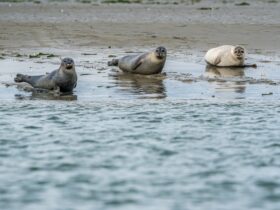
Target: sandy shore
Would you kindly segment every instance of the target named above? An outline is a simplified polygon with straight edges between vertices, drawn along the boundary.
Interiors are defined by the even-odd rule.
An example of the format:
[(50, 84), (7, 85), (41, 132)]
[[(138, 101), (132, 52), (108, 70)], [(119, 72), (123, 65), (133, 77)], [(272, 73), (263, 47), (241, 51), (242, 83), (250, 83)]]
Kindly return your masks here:
[[(12, 82), (14, 77), (17, 72), (35, 75), (45, 73), (58, 67), (60, 61), (59, 57), (72, 57), (75, 61), (79, 78), (79, 83), (76, 90), (79, 100), (86, 100), (110, 98), (113, 96), (122, 98), (123, 92), (127, 92), (134, 97), (142, 97), (142, 90), (150, 97), (206, 98), (218, 97), (225, 98), (261, 98), (263, 93), (275, 98), (278, 94), (276, 89), (280, 83), (278, 70), (280, 65), (280, 12), (280, 3), (252, 3), (248, 6), (239, 6), (219, 3), (209, 4), (204, 2), (192, 5), (171, 5), (105, 4), (95, 5), (91, 4), (65, 3), (38, 4), (28, 3), (12, 4), (4, 3), (0, 4), (0, 59), (3, 58), (0, 63), (0, 81), (4, 84)], [(110, 76), (118, 69), (113, 69), (107, 66), (107, 60), (134, 52), (150, 50), (159, 45), (165, 46), (168, 51), (168, 58), (164, 70), (167, 76), (162, 78), (128, 78)], [(242, 70), (238, 77), (235, 70), (218, 71), (205, 68), (205, 63), (203, 57), (207, 49), (223, 44), (239, 44), (245, 46), (248, 52), (246, 63), (256, 63), (259, 68)], [(0, 88), (0, 98), (10, 98), (19, 93), (17, 89), (12, 89), (13, 94), (7, 92), (7, 88), (3, 87), (2, 96)], [(35, 58), (29, 55), (40, 52), (58, 55), (49, 57), (45, 55)], [(225, 79), (230, 74), (236, 78)], [(218, 82), (213, 86), (211, 85), (213, 81)], [(219, 77), (216, 81), (213, 77)], [(229, 95), (228, 91), (234, 93)]]
[(53, 49), (71, 49), (86, 50), (111, 46), (113, 48), (130, 48), (134, 47), (147, 48), (151, 46), (163, 45), (172, 50), (182, 52), (193, 49), (202, 53), (210, 47), (222, 44), (242, 44), (251, 52), (260, 51), (277, 53), (280, 49), (280, 12), (280, 3), (270, 4), (263, 3), (247, 6), (239, 6), (224, 4), (205, 5), (205, 3), (190, 5), (148, 5), (126, 4), (108, 5), (104, 4), (98, 5), (70, 3), (35, 4), (31, 3), (22, 3), (16, 4), (0, 3), (0, 49), (14, 51), (46, 48)]

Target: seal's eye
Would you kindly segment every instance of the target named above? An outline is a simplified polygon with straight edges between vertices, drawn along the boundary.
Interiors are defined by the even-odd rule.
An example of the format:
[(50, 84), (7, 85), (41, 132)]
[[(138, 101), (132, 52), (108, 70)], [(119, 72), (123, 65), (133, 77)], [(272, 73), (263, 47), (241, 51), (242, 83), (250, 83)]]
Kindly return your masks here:
[(162, 48), (161, 51), (163, 54), (165, 51), (165, 49)]

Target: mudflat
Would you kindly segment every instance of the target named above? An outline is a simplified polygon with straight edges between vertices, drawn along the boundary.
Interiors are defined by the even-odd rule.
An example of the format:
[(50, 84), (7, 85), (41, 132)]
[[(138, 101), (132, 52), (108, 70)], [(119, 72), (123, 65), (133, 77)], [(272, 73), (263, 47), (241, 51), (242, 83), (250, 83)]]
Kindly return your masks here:
[(12, 4), (0, 3), (0, 50), (11, 50), (36, 48), (77, 49), (90, 49), (109, 46), (118, 48), (131, 47), (147, 47), (163, 45), (172, 50), (175, 49), (184, 52), (193, 49), (204, 51), (211, 47), (222, 44), (242, 44), (249, 50), (280, 51), (280, 28), (279, 24), (280, 16), (280, 3), (265, 3), (253, 0), (249, 6), (238, 6), (234, 4), (214, 3), (210, 1), (201, 1), (203, 2), (191, 5), (184, 4), (180, 5), (118, 4), (93, 4), (71, 3), (50, 3), (44, 4), (24, 3)]

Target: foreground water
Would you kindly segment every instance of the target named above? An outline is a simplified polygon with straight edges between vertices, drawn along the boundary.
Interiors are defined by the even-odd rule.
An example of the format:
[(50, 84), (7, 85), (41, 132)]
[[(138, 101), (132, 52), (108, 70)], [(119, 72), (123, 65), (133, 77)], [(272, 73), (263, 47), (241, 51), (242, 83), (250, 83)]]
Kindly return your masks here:
[[(253, 60), (258, 62), (260, 68), (234, 71), (206, 69), (202, 63), (188, 63), (180, 61), (169, 61), (165, 70), (167, 76), (145, 77), (130, 76), (119, 74), (114, 70), (102, 68), (107, 60), (100, 60), (94, 64), (83, 61), (77, 62), (77, 68), (79, 75), (79, 83), (75, 92), (77, 100), (70, 101), (58, 100), (22, 91), (13, 86), (0, 85), (0, 209), (49, 210), (131, 209), (170, 210), (206, 210), (261, 209), (278, 210), (280, 206), (280, 156), (279, 129), (280, 122), (279, 67), (277, 61), (271, 63), (259, 62), (266, 59), (255, 56)], [(10, 82), (20, 67), (22, 72), (34, 74), (51, 70), (57, 66), (57, 60), (35, 62), (25, 59), (21, 60), (8, 58), (0, 62), (2, 71), (0, 77), (1, 82)]]

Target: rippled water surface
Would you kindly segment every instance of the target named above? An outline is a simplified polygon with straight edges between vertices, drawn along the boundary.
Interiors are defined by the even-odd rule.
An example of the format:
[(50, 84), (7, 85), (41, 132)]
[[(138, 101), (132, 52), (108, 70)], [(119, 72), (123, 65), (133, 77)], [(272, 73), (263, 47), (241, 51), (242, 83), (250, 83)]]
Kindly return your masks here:
[[(74, 93), (78, 100), (56, 100), (20, 90), (13, 86), (0, 85), (0, 209), (45, 210), (68, 210), (113, 209), (136, 210), (140, 209), (161, 210), (232, 210), (263, 209), (276, 210), (280, 209), (280, 134), (279, 127), (280, 123), (279, 66), (277, 62), (270, 64), (261, 63), (259, 69), (246, 69), (232, 76), (232, 71), (207, 69), (202, 63), (188, 63), (180, 61), (169, 61), (165, 69), (166, 75), (151, 77), (130, 76), (121, 74), (111, 69), (103, 68), (105, 61), (101, 59), (94, 64), (81, 61), (76, 62), (80, 81)], [(0, 80), (5, 83), (10, 82), (17, 71), (33, 74), (49, 71), (56, 68), (58, 63), (55, 59), (44, 64), (27, 60), (4, 59), (0, 63), (1, 69)], [(219, 74), (218, 79), (211, 80), (213, 73)], [(252, 61), (259, 61), (257, 55)]]

